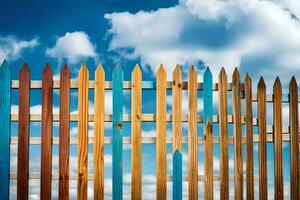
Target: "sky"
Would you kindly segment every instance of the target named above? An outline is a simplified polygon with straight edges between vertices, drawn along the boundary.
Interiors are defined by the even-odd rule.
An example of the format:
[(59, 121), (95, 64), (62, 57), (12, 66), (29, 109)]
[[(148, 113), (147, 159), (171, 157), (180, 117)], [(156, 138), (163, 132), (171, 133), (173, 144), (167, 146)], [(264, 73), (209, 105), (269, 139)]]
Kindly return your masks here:
[[(230, 81), (234, 68), (238, 67), (243, 80), (248, 71), (253, 81), (253, 90), (256, 91), (256, 83), (262, 75), (267, 85), (267, 92), (271, 93), (276, 76), (280, 76), (284, 93), (287, 93), (289, 81), (294, 74), (299, 81), (300, 73), (300, 21), (300, 2), (296, 0), (231, 0), (225, 1), (213, 0), (209, 1), (193, 0), (167, 1), (150, 0), (144, 1), (123, 1), (119, 0), (103, 1), (82, 1), (76, 0), (43, 2), (35, 0), (30, 1), (2, 0), (0, 8), (0, 62), (5, 59), (12, 65), (13, 79), (18, 79), (19, 70), (24, 62), (28, 63), (31, 73), (31, 79), (40, 80), (45, 63), (51, 64), (55, 79), (59, 79), (59, 72), (65, 62), (69, 66), (72, 78), (77, 80), (79, 67), (84, 63), (89, 67), (90, 79), (94, 79), (94, 71), (99, 63), (103, 65), (106, 75), (106, 80), (112, 80), (112, 70), (119, 63), (124, 71), (124, 80), (131, 80), (131, 73), (135, 64), (139, 64), (143, 73), (143, 80), (155, 80), (156, 72), (160, 64), (164, 65), (169, 81), (176, 64), (180, 65), (183, 75), (183, 79), (187, 81), (187, 73), (191, 65), (195, 65), (198, 73), (198, 80), (202, 81), (203, 72), (209, 65), (216, 83), (221, 66), (225, 68)], [(143, 145), (143, 199), (151, 199), (155, 193), (155, 145)], [(111, 199), (111, 170), (112, 158), (111, 145), (105, 145), (105, 199)], [(289, 200), (289, 143), (283, 143), (285, 196)], [(30, 145), (30, 172), (40, 171), (40, 145)], [(143, 96), (143, 113), (155, 113), (155, 91), (144, 91)], [(269, 198), (273, 199), (273, 145), (268, 143), (268, 156)], [(130, 176), (131, 170), (130, 159), (124, 159), (124, 199), (130, 198)], [(41, 90), (33, 90), (30, 94), (31, 113), (41, 113)], [(155, 136), (155, 123), (145, 122), (142, 126), (142, 136)], [(30, 199), (39, 199), (39, 180), (30, 180)], [(17, 149), (16, 145), (11, 145), (11, 173), (16, 172)], [(124, 114), (130, 114), (131, 106), (130, 91), (124, 91)], [(41, 123), (35, 122), (30, 124), (30, 136), (40, 137)], [(214, 145), (214, 174), (219, 175), (219, 146)], [(53, 173), (58, 173), (58, 146), (53, 144)], [(12, 90), (12, 113), (18, 113), (18, 90)], [(77, 113), (77, 90), (71, 90), (71, 113)], [(106, 91), (106, 114), (112, 113), (112, 91)], [(167, 145), (168, 175), (172, 175), (172, 145)], [(77, 163), (77, 145), (70, 145), (70, 163)], [(187, 145), (183, 144), (183, 174), (187, 176)], [(203, 147), (199, 144), (199, 174), (203, 174)], [(89, 145), (89, 173), (93, 174), (93, 146)], [(59, 91), (54, 90), (54, 112), (59, 113)], [(234, 173), (233, 146), (229, 145), (230, 173)], [(272, 104), (267, 104), (268, 124), (273, 125)], [(288, 104), (283, 104), (283, 117), (284, 125), (288, 125)], [(76, 181), (70, 181), (70, 196), (76, 199)], [(16, 196), (16, 181), (12, 179), (10, 195), (13, 200)], [(58, 182), (53, 180), (52, 189), (53, 200), (57, 198)], [(201, 91), (198, 95), (198, 115), (203, 114)], [(77, 137), (77, 123), (71, 122), (71, 137)], [(257, 145), (254, 145), (255, 174), (258, 174)], [(171, 91), (167, 91), (167, 111), (171, 114)], [(183, 113), (187, 115), (187, 91), (183, 95)], [(214, 115), (218, 114), (217, 92), (214, 92)], [(124, 136), (130, 136), (130, 123), (124, 123)], [(93, 91), (90, 91), (89, 102), (90, 113), (93, 113)], [(130, 157), (131, 150), (129, 145), (124, 145), (124, 157)], [(12, 122), (12, 136), (17, 136), (17, 122)], [(88, 198), (93, 199), (93, 184), (90, 180)], [(111, 136), (111, 124), (107, 122), (105, 136)], [(183, 182), (183, 199), (187, 198), (187, 182)], [(58, 123), (53, 123), (53, 136), (58, 136)], [(172, 184), (168, 182), (168, 198), (172, 198)], [(76, 165), (70, 165), (70, 173), (76, 174), (77, 169)], [(203, 195), (203, 183), (199, 181), (199, 196)], [(183, 135), (187, 136), (187, 124), (183, 124)], [(199, 136), (203, 136), (203, 125), (199, 124)], [(172, 127), (169, 122), (167, 126), (168, 133), (171, 137)], [(93, 137), (93, 123), (89, 127), (89, 135)], [(219, 184), (215, 181), (214, 186), (218, 197)], [(230, 182), (230, 193), (232, 198), (234, 182)], [(214, 124), (214, 135), (218, 135), (218, 125)], [(233, 114), (231, 103), (229, 99), (229, 114)], [(232, 125), (229, 125), (229, 135), (232, 135)], [(255, 184), (255, 191), (258, 196), (258, 184)], [(255, 117), (257, 104), (253, 103)], [(258, 127), (253, 127), (256, 135)], [(245, 160), (245, 148), (243, 155)]]

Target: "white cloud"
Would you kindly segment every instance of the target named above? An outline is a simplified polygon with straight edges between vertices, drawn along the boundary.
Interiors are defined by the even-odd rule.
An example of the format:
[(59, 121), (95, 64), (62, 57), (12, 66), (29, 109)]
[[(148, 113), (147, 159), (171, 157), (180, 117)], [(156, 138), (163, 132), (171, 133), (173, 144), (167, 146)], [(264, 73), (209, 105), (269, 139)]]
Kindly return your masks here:
[(55, 45), (51, 48), (47, 48), (46, 53), (46, 55), (53, 58), (57, 58), (60, 63), (65, 59), (66, 59), (69, 64), (75, 64), (82, 60), (82, 59), (89, 58), (94, 58), (96, 62), (98, 60), (98, 56), (96, 52), (96, 46), (92, 44), (89, 37), (85, 32), (81, 31), (76, 31), (74, 32), (67, 32), (65, 35), (58, 38)]
[(32, 49), (39, 45), (39, 43), (38, 38), (34, 38), (30, 40), (21, 40), (13, 36), (1, 36), (0, 34), (0, 62), (2, 62), (2, 60), (7, 59), (11, 61), (13, 61), (21, 57), (24, 50), (27, 49)]
[(192, 63), (196, 64), (200, 62), (210, 66), (213, 74), (218, 74), (221, 67), (225, 66), (229, 75), (233, 72), (234, 67), (241, 66), (250, 72), (263, 74), (268, 79), (273, 79), (278, 72), (283, 76), (289, 76), (294, 73), (300, 74), (299, 66), (300, 40), (299, 36), (300, 24), (291, 14), (299, 16), (299, 4), (294, 1), (282, 2), (242, 0), (219, 1), (183, 0), (177, 5), (169, 8), (164, 8), (149, 12), (143, 11), (133, 14), (126, 12), (106, 14), (105, 18), (112, 24), (109, 32), (112, 37), (110, 44), (110, 50), (117, 52), (126, 59), (133, 59), (140, 58), (143, 67), (149, 66), (154, 75), (160, 63), (164, 64), (170, 79), (171, 73), (177, 63), (187, 67)]

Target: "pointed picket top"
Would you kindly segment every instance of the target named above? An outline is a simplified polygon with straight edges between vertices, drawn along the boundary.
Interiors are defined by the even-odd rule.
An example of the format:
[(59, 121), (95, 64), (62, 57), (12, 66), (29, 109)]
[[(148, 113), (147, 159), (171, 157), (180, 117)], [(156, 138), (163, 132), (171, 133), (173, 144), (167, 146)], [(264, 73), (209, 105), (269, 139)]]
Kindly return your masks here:
[(264, 77), (260, 77), (258, 84), (258, 88), (266, 88), (265, 82), (263, 78)]
[(69, 73), (69, 69), (67, 65), (68, 64), (64, 64), (63, 68), (61, 70), (61, 74), (67, 73), (68, 74)]
[(1, 67), (8, 67), (9, 65), (8, 61), (5, 59), (4, 59), (1, 65)]
[(224, 67), (222, 67), (220, 72), (219, 75), (219, 79), (222, 78), (227, 78), (227, 75)]
[(289, 86), (290, 89), (292, 89), (292, 88), (297, 90), (297, 82), (295, 77), (294, 75), (291, 79)]
[(273, 86), (273, 90), (275, 91), (280, 90), (281, 92), (282, 87), (281, 82), (278, 76), (277, 76)]
[(122, 72), (123, 71), (121, 66), (119, 65), (121, 64), (116, 64), (115, 69), (114, 67), (113, 73), (119, 73), (121, 71)]
[(166, 72), (162, 64), (161, 63), (157, 71), (157, 76), (166, 74)]
[(191, 65), (191, 66), (189, 70), (189, 74), (194, 73), (196, 73), (196, 69), (194, 65)]
[(0, 67), (0, 71), (4, 71), (6, 74), (7, 71), (11, 72), (11, 67), (9, 63), (8, 63), (6, 59), (2, 62), (2, 63)]
[(240, 74), (238, 68), (236, 67), (233, 73), (232, 80), (232, 82), (235, 82), (240, 80)]
[(49, 63), (48, 62), (44, 68), (43, 72), (43, 76), (46, 75), (52, 75), (52, 72), (51, 67)]
[(83, 63), (80, 68), (79, 70), (79, 74), (89, 72), (87, 65), (84, 63)]
[(175, 76), (176, 77), (178, 78), (182, 76), (181, 70), (179, 65), (177, 64), (174, 70), (173, 71), (173, 75), (172, 73), (173, 77), (173, 81)]
[(138, 64), (136, 64), (132, 72), (132, 76), (136, 75), (140, 75), (139, 76), (143, 73), (142, 72)]
[(103, 68), (102, 64), (99, 64), (96, 69), (95, 72), (95, 80), (96, 78), (96, 77), (100, 75), (104, 76), (105, 74), (105, 72)]
[(246, 73), (245, 82), (246, 83), (247, 82), (251, 82), (251, 78), (249, 73)]
[(211, 71), (209, 67), (207, 67), (204, 73), (204, 77), (206, 77), (212, 79), (212, 75)]
[(27, 63), (23, 63), (22, 67), (19, 74), (20, 74), (20, 78), (23, 74), (28, 74), (30, 71), (28, 67)]

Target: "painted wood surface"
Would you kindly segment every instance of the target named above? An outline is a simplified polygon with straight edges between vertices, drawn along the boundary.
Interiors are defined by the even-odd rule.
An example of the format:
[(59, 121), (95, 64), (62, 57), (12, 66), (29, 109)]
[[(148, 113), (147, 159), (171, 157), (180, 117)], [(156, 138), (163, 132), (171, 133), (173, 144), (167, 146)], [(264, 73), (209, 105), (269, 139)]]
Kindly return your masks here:
[(99, 199), (104, 199), (104, 127), (105, 105), (105, 73), (103, 69), (102, 65), (98, 65), (98, 66), (95, 72), (95, 80), (94, 103), (94, 199), (101, 200)]
[(241, 92), (240, 75), (238, 70), (237, 67), (234, 71), (232, 78), (232, 98), (233, 102), (234, 132), (234, 160), (235, 160), (234, 164), (235, 190), (235, 199), (243, 199), (243, 170), (242, 143), (242, 139), (241, 110)]
[[(207, 67), (204, 73), (203, 82), (203, 104), (204, 108), (203, 119), (204, 124), (206, 124), (208, 121), (212, 122), (213, 110), (213, 80), (211, 72), (209, 68)], [(204, 128), (205, 130), (205, 125)]]
[(166, 167), (166, 72), (163, 66), (161, 65), (158, 70), (157, 73), (157, 78), (156, 101), (156, 113), (157, 117), (156, 128), (157, 135), (156, 140), (156, 199), (160, 199), (162, 200), (166, 199), (167, 182)]
[(228, 116), (227, 103), (227, 88), (228, 84), (227, 79), (227, 75), (224, 68), (222, 68), (220, 73), (219, 76), (219, 83), (218, 87), (219, 91), (218, 93), (219, 99), (219, 126), (220, 148), (220, 199), (223, 200), (228, 200), (229, 198), (229, 174), (228, 153), (228, 121), (227, 114)]
[(282, 153), (282, 88), (281, 83), (278, 77), (277, 77), (275, 82), (273, 86), (273, 97), (274, 101), (273, 106), (273, 112), (274, 134), (274, 169), (275, 195), (275, 199), (284, 199), (283, 180), (283, 174)]
[(289, 91), (290, 97), (289, 102), (290, 100), (289, 107), (289, 120), (291, 141), (290, 142), (290, 153), (291, 161), (290, 165), (291, 169), (290, 174), (291, 199), (295, 199), (299, 198), (300, 200), (299, 177), (300, 173), (299, 172), (299, 146), (298, 129), (299, 125), (298, 110), (298, 88), (297, 83), (295, 77), (293, 77), (289, 85)]
[(142, 159), (141, 136), (141, 125), (142, 103), (142, 73), (140, 67), (136, 65), (132, 73), (132, 99), (131, 108), (132, 120), (131, 124), (132, 136), (132, 153), (131, 151), (132, 164), (131, 169), (132, 167), (131, 188), (131, 200), (137, 200), (142, 199)]
[(188, 76), (188, 183), (188, 195), (190, 200), (194, 200), (198, 199), (198, 146), (197, 117), (197, 74), (196, 70), (194, 66), (192, 66), (189, 71)]
[(42, 122), (41, 145), (41, 168), (40, 191), (40, 195), (41, 199), (51, 199), (51, 190), (52, 168), (52, 111), (53, 103), (52, 105), (53, 97), (53, 75), (49, 64), (47, 64), (44, 69), (43, 73), (42, 84)]
[(87, 200), (88, 180), (88, 95), (89, 97), (88, 90), (89, 72), (86, 65), (84, 64), (80, 67), (79, 74), (78, 97), (78, 171), (77, 194), (77, 200)]
[(177, 65), (173, 72), (172, 91), (172, 124), (173, 142), (172, 140), (173, 146), (173, 200), (181, 200), (182, 198), (182, 121), (182, 76), (181, 71), (179, 65)]
[(214, 193), (213, 186), (213, 140), (212, 125), (210, 122), (210, 120), (208, 120), (206, 126), (205, 124), (204, 143), (204, 199), (207, 200), (212, 200), (214, 195), (212, 194)]
[(9, 199), (9, 184), (10, 162), (10, 129), (11, 125), (10, 120), (11, 93), (11, 67), (5, 59), (0, 68), (0, 85), (1, 83), (0, 91), (0, 127), (1, 131), (0, 138), (0, 175), (1, 179), (0, 184), (0, 199), (7, 200)]
[(265, 200), (268, 198), (267, 179), (267, 164), (266, 133), (266, 88), (265, 83), (262, 77), (261, 77), (258, 84), (258, 122), (259, 142), (259, 147), (258, 145), (259, 153), (259, 197), (261, 200)]
[(59, 114), (60, 118), (59, 129), (59, 181), (59, 200), (69, 200), (69, 145), (70, 123), (69, 125), (70, 117), (70, 73), (67, 65), (65, 65), (61, 71), (60, 76), (60, 110)]
[(113, 199), (117, 199), (119, 200), (123, 199), (123, 171), (122, 167), (123, 167), (122, 163), (123, 146), (122, 141), (123, 123), (122, 118), (123, 120), (123, 86), (122, 88), (123, 82), (123, 72), (122, 68), (118, 65), (114, 68), (113, 75), (113, 164), (113, 183), (112, 181), (113, 187)]
[(244, 85), (245, 105), (245, 116), (246, 136), (246, 199), (249, 200), (253, 200), (254, 198), (254, 171), (253, 150), (253, 138), (252, 117), (253, 117), (252, 110), (252, 82), (249, 74), (247, 72), (245, 79)]
[(29, 167), (29, 110), (30, 102), (29, 104), (30, 73), (27, 64), (23, 64), (22, 68), (19, 74), (20, 85), (19, 92), (19, 104), (18, 135), (18, 150), (17, 179), (17, 200), (28, 200), (28, 189)]

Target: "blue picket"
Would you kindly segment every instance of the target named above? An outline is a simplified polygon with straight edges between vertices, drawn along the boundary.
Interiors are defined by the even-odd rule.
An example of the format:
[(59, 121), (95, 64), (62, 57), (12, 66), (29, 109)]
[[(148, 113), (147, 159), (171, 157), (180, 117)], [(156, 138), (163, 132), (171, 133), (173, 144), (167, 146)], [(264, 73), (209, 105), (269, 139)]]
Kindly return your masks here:
[(208, 119), (209, 120), (212, 122), (213, 108), (213, 87), (212, 89), (213, 84), (212, 75), (210, 70), (209, 67), (207, 67), (204, 73), (203, 82), (203, 94), (204, 112), (204, 116), (203, 120), (204, 124), (206, 124)]
[(113, 188), (113, 199), (116, 200), (120, 200), (123, 198), (122, 193), (123, 184), (122, 169), (122, 129), (123, 123), (122, 125), (123, 113), (123, 73), (122, 68), (118, 65), (114, 68), (113, 75), (113, 129), (113, 183), (112, 181)]
[(176, 150), (173, 155), (173, 191), (173, 200), (181, 200), (182, 198), (182, 154), (180, 150)]
[(0, 184), (0, 200), (9, 200), (9, 185), (10, 163), (10, 128), (11, 126), (10, 121), (10, 117), (11, 83), (11, 67), (5, 59), (0, 68), (0, 114), (1, 112), (0, 119), (0, 132), (1, 130), (0, 137), (0, 175), (1, 179)]

